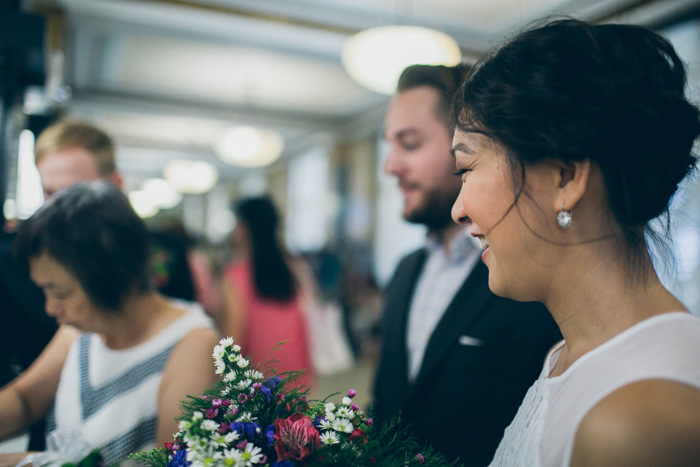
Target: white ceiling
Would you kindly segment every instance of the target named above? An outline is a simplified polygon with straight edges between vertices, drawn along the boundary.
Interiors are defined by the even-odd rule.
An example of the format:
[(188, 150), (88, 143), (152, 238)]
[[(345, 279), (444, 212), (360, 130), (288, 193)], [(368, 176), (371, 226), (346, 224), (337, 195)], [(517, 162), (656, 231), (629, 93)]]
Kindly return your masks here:
[(555, 12), (595, 21), (623, 21), (654, 26), (699, 8), (696, 0), (275, 0), (23, 0), (25, 11), (60, 12), (61, 24), (51, 42), (64, 51), (64, 63), (55, 62), (56, 70), (72, 93), (64, 112), (97, 122), (113, 134), (119, 145), (118, 157), (121, 170), (134, 177), (158, 175), (167, 159), (184, 157), (203, 159), (217, 164), (224, 178), (236, 178), (247, 171), (227, 166), (216, 159), (210, 146), (228, 125), (251, 124), (280, 130), (286, 141), (285, 156), (293, 155), (314, 145), (361, 137), (379, 129), (387, 98), (361, 88), (346, 75), (341, 66), (340, 53), (344, 40), (355, 32), (369, 27), (400, 23), (433, 27), (452, 35), (461, 45), (466, 61), (472, 61), (506, 35), (536, 19)]

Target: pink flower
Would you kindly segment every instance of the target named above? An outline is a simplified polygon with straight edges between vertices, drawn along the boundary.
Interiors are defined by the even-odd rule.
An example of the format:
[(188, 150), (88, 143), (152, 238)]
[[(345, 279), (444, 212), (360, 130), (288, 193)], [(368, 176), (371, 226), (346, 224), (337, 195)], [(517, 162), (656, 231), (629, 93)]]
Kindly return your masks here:
[(355, 429), (350, 435), (348, 438), (348, 441), (354, 441), (354, 440), (359, 438), (362, 440), (361, 444), (363, 444), (367, 443), (368, 439), (368, 435), (363, 430), (359, 429)]
[(300, 413), (296, 413), (286, 419), (277, 419), (275, 422), (275, 450), (280, 461), (290, 459), (300, 461), (313, 453), (320, 445), (320, 437), (310, 418)]

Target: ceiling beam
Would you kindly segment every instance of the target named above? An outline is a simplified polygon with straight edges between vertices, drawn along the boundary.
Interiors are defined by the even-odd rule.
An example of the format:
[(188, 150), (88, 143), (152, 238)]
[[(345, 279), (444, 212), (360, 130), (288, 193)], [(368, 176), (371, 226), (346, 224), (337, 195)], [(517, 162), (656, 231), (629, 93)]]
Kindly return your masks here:
[(334, 133), (349, 121), (350, 117), (334, 117), (326, 114), (304, 113), (297, 110), (275, 109), (264, 109), (243, 105), (233, 105), (184, 99), (166, 98), (144, 93), (124, 92), (95, 88), (77, 88), (72, 90), (72, 95), (70, 103), (71, 108), (79, 113), (93, 109), (111, 109), (118, 112), (152, 115), (165, 115), (203, 118), (231, 122), (239, 122), (255, 125), (271, 125), (289, 128)]

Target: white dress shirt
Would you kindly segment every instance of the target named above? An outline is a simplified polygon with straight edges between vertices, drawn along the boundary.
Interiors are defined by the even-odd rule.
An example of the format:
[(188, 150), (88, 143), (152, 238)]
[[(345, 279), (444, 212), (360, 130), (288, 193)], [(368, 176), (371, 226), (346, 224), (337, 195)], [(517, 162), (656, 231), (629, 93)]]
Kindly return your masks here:
[(480, 250), (477, 246), (476, 241), (464, 229), (452, 239), (448, 250), (440, 243), (429, 236), (426, 245), (428, 256), (418, 279), (410, 308), (407, 332), (407, 343), (409, 359), (409, 380), (414, 381), (419, 372), (428, 342), (437, 325), (456, 294), (472, 270), (479, 258)]

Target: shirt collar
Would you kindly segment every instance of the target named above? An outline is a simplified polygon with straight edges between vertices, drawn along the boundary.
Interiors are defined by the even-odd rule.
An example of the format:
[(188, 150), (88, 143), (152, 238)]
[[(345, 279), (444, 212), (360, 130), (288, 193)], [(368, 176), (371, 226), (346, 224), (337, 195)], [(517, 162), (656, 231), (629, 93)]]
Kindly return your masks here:
[[(454, 236), (451, 241), (448, 255), (449, 261), (464, 260), (472, 252), (476, 249), (476, 243), (468, 233), (468, 230), (465, 228)], [(426, 248), (431, 255), (439, 251), (445, 251), (443, 245), (434, 234), (428, 234), (426, 237)]]

